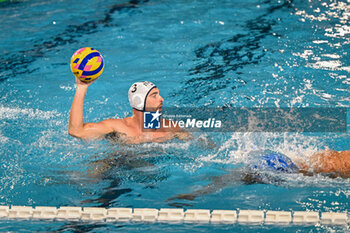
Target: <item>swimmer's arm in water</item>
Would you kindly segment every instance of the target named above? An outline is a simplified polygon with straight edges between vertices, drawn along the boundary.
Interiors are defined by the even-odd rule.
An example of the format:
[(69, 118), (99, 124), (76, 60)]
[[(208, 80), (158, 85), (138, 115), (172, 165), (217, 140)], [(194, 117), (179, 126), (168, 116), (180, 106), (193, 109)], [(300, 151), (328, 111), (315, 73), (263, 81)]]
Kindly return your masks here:
[(246, 174), (240, 169), (235, 169), (237, 170), (232, 170), (231, 172), (218, 176), (211, 177), (212, 182), (202, 187), (191, 193), (187, 193), (179, 194), (168, 199), (167, 200), (168, 202), (176, 199), (193, 200), (199, 196), (205, 195), (217, 192), (217, 191), (222, 189), (228, 187), (239, 184), (243, 181), (244, 183), (248, 184), (255, 183), (253, 182), (248, 183), (245, 179)]
[(193, 138), (192, 134), (182, 129), (178, 129), (180, 130), (175, 132), (175, 137), (181, 140), (189, 140), (193, 139)]
[[(189, 140), (193, 139), (193, 137), (191, 133), (183, 129), (177, 125), (174, 127), (170, 128), (175, 137), (181, 140)], [(173, 120), (164, 119), (167, 125), (173, 125), (170, 122)]]
[(92, 82), (88, 83), (81, 82), (80, 80), (76, 78), (77, 86), (76, 92), (74, 98), (71, 108), (69, 120), (68, 133), (72, 136), (83, 139), (94, 139), (99, 138), (103, 136), (116, 130), (116, 128), (124, 126), (121, 119), (110, 119), (102, 121), (98, 123), (83, 123), (83, 105), (85, 96), (87, 89)]
[[(181, 140), (192, 140), (194, 139), (193, 135), (189, 132), (183, 129), (177, 125), (177, 126), (173, 128), (173, 132), (175, 133), (175, 137)], [(208, 137), (200, 137), (198, 138), (198, 142), (199, 142), (207, 148), (209, 148), (213, 149), (218, 148), (218, 146), (213, 140)], [(168, 125), (172, 125), (168, 122), (171, 120), (165, 120), (167, 124)]]

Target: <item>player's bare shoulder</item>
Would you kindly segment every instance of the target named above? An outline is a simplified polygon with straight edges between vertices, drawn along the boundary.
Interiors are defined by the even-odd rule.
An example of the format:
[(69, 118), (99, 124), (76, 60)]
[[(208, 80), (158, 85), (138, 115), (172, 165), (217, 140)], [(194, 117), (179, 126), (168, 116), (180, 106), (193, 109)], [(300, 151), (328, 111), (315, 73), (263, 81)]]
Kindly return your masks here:
[(114, 132), (121, 132), (126, 131), (127, 127), (127, 125), (124, 119), (109, 119), (102, 121), (105, 125), (113, 129)]

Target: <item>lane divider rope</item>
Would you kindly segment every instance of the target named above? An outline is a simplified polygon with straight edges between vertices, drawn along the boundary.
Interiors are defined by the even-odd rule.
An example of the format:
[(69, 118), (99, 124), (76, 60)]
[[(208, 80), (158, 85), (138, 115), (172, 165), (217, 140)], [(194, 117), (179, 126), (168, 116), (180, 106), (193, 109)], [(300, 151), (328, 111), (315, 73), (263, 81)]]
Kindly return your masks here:
[(128, 221), (139, 222), (166, 222), (173, 223), (177, 222), (192, 223), (213, 223), (232, 224), (236, 223), (243, 224), (279, 224), (286, 225), (290, 224), (305, 225), (314, 225), (318, 224), (331, 225), (347, 225), (349, 221), (348, 212), (343, 212), (339, 213), (335, 212), (318, 212), (298, 211), (242, 210), (219, 210), (197, 209), (163, 208), (159, 209), (145, 208), (110, 208), (88, 207), (60, 207), (38, 206), (34, 208), (29, 206), (0, 206), (0, 219), (15, 220), (44, 220), (67, 221), (91, 221), (114, 222), (124, 222)]

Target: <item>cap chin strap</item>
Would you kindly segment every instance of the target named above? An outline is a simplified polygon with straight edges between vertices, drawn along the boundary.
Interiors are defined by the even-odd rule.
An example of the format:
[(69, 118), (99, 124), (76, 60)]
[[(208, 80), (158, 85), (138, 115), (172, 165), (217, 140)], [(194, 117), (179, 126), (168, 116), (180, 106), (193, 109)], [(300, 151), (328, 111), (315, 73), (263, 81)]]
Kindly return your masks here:
[(156, 86), (153, 86), (153, 87), (149, 89), (145, 96), (143, 109), (142, 113), (143, 112), (145, 111), (146, 103), (146, 102), (148, 95), (152, 89), (156, 88)]

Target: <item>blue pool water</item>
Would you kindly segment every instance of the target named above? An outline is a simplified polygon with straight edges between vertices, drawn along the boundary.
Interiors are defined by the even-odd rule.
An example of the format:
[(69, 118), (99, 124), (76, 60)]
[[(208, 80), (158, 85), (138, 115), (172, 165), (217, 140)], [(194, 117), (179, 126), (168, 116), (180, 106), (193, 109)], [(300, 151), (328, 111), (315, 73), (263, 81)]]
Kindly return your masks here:
[[(69, 112), (75, 91), (75, 83), (69, 67), (70, 56), (79, 48), (89, 46), (98, 49), (105, 58), (105, 70), (99, 80), (89, 87), (84, 106), (86, 122), (96, 122), (108, 118), (121, 118), (131, 114), (126, 92), (133, 82), (147, 80), (157, 84), (165, 101), (163, 106), (197, 107), (240, 106), (249, 107), (350, 107), (350, 58), (348, 53), (350, 46), (349, 1), (261, 1), (257, 0), (241, 1), (160, 1), (156, 0), (106, 1), (57, 1), (30, 0), (0, 2), (0, 120), (0, 205), (56, 206), (88, 206), (150, 208), (179, 207), (183, 208), (336, 211), (341, 212), (349, 210), (350, 179), (333, 179), (319, 175), (308, 177), (298, 174), (268, 174), (280, 178), (279, 182), (246, 185), (241, 178), (241, 168), (251, 163), (250, 154), (257, 150), (272, 150), (286, 155), (292, 159), (306, 159), (314, 153), (327, 147), (336, 150), (349, 150), (350, 136), (348, 132), (338, 133), (265, 133), (243, 132), (195, 134), (196, 140), (134, 145), (118, 145), (105, 140), (87, 143), (70, 137), (67, 132)], [(116, 231), (135, 232), (139, 230), (177, 232), (207, 232), (244, 232), (347, 231), (348, 227), (314, 226), (248, 226), (240, 225), (111, 223), (95, 224), (63, 222), (8, 221), (2, 220), (0, 224), (1, 231), (30, 231), (97, 232)], [(210, 137), (219, 147), (211, 149), (201, 138)], [(205, 187), (215, 181), (215, 188), (206, 192)], [(176, 198), (188, 194), (186, 199)]]

